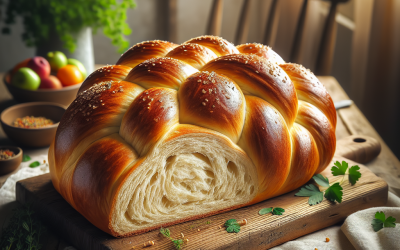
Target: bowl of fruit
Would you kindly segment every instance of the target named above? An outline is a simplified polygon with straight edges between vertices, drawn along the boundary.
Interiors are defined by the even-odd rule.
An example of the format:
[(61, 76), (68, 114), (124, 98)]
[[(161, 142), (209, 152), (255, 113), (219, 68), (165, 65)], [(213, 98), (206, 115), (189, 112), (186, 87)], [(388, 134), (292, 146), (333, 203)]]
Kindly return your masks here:
[(16, 101), (21, 102), (49, 102), (58, 103), (67, 106), (74, 100), (83, 81), (87, 75), (86, 70), (82, 63), (75, 59), (66, 57), (62, 52), (57, 51), (55, 52), (48, 52), (47, 59), (38, 56), (24, 60), (18, 64), (4, 76), (4, 82), (8, 90)]

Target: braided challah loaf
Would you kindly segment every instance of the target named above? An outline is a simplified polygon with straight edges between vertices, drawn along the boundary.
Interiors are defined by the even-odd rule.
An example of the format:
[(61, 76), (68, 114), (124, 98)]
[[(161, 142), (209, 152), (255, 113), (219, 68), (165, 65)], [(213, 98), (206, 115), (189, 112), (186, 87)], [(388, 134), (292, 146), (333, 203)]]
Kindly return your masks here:
[(299, 65), (284, 62), (280, 56), (266, 46), (258, 44), (244, 44), (236, 47), (222, 38), (210, 36), (202, 36), (178, 45), (163, 41), (147, 41), (134, 46), (121, 56), (116, 65), (104, 67), (92, 73), (84, 82), (75, 101), (68, 108), (59, 125), (55, 139), (49, 150), (49, 157), (52, 181), (58, 192), (78, 211), (97, 227), (114, 236), (126, 236), (252, 204), (290, 191), (306, 183), (313, 175), (322, 171), (332, 159), (335, 149), (336, 112), (331, 98), (323, 86), (310, 71)]

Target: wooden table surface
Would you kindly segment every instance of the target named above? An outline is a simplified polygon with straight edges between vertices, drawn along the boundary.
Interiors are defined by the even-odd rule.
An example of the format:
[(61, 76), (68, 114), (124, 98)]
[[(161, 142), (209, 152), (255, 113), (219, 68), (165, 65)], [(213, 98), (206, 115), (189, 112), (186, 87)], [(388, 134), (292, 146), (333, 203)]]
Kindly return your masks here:
[[(336, 133), (337, 140), (350, 135), (366, 135), (375, 138), (381, 142), (382, 148), (381, 154), (375, 159), (369, 163), (365, 164), (371, 171), (385, 180), (389, 185), (389, 190), (400, 196), (400, 162), (355, 104), (350, 106), (350, 107), (338, 110), (338, 115)], [(335, 78), (327, 76), (320, 76), (319, 79), (326, 87), (334, 101), (344, 100), (349, 98)], [(15, 104), (3, 83), (0, 83), (0, 111), (3, 111), (5, 108)], [(42, 154), (46, 154), (49, 148), (33, 149), (29, 149), (23, 148), (25, 153), (32, 155)], [(7, 139), (2, 129), (0, 129), (0, 145), (16, 145), (8, 139)], [(0, 186), (4, 183), (9, 174), (4, 176), (0, 176)], [(3, 79), (3, 74), (0, 73), (0, 79)]]

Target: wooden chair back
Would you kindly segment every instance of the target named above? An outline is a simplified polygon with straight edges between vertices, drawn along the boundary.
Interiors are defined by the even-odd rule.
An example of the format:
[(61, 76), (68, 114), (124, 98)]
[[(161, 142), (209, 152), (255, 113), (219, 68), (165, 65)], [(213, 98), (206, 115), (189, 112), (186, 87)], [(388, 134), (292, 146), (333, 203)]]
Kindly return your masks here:
[[(339, 3), (347, 2), (350, 0), (323, 0), (331, 2), (329, 13), (326, 19), (322, 34), (320, 41), (317, 57), (315, 73), (319, 75), (330, 75), (333, 59), (336, 37), (336, 24), (335, 20), (337, 11), (337, 7)], [(299, 62), (300, 51), (309, 0), (303, 0), (293, 40), (289, 61), (294, 63)], [(279, 8), (282, 1), (276, 0), (270, 0), (271, 2), (264, 35), (263, 43), (273, 47), (276, 39), (277, 30), (279, 19)], [(244, 0), (243, 3), (235, 38), (235, 44), (239, 44), (247, 42), (247, 38), (250, 24), (250, 6), (253, 0)], [(214, 0), (213, 2), (206, 33), (210, 35), (214, 35), (219, 36), (221, 32), (223, 4), (223, 0)]]

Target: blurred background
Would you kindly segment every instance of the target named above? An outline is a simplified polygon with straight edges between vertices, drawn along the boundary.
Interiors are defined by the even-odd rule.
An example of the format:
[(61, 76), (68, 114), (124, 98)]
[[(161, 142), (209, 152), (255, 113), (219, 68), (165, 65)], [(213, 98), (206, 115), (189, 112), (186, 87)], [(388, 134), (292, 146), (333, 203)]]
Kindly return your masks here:
[[(296, 36), (296, 31), (299, 26), (299, 19), (302, 12), (303, 1), (295, 0), (254, 0), (250, 1), (238, 0), (226, 0), (219, 6), (222, 10), (219, 35), (231, 42), (238, 41), (237, 32), (245, 2), (249, 2), (248, 6), (248, 28), (239, 40), (249, 42), (268, 43), (285, 61), (291, 61), (294, 44), (296, 44), (298, 51), (293, 62), (299, 63), (317, 73), (334, 76), (349, 96), (357, 105), (396, 155), (400, 158), (400, 146), (398, 142), (400, 137), (400, 72), (400, 0), (359, 0), (339, 1), (335, 23), (337, 29), (333, 38), (333, 53), (328, 71), (318, 71), (318, 51), (330, 8), (330, 1), (314, 0), (308, 1), (301, 36)], [(135, 0), (136, 7), (126, 10), (127, 22), (132, 32), (126, 36), (130, 46), (145, 40), (161, 39), (181, 43), (193, 37), (207, 34), (210, 29), (209, 25), (216, 0)], [(17, 16), (9, 34), (0, 34), (0, 72), (8, 71), (19, 62), (36, 54), (36, 48), (26, 46), (21, 37), (24, 30), (23, 19)], [(114, 64), (122, 53), (113, 45), (110, 37), (105, 35), (101, 29), (92, 36), (92, 46), (87, 53), (93, 53), (94, 64)], [(1, 18), (4, 18), (6, 9), (1, 7)], [(0, 30), (6, 26), (4, 22), (0, 22)], [(4, 6), (12, 0), (2, 0)]]

